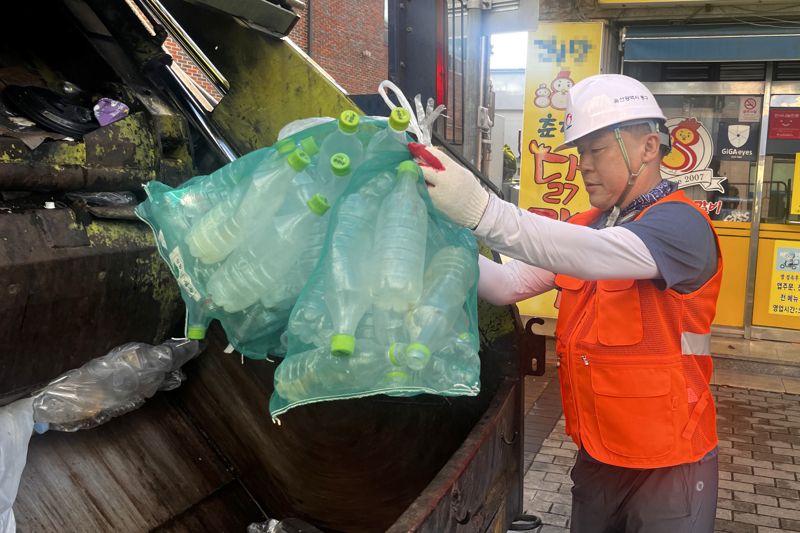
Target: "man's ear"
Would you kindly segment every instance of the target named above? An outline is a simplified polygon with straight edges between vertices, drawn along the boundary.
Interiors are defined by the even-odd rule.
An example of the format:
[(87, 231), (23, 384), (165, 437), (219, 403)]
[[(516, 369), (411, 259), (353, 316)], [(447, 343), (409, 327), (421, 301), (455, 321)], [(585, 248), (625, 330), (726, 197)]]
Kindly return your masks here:
[(643, 154), (642, 159), (643, 163), (649, 163), (653, 160), (661, 160), (660, 141), (658, 134), (653, 133), (646, 135), (643, 145)]

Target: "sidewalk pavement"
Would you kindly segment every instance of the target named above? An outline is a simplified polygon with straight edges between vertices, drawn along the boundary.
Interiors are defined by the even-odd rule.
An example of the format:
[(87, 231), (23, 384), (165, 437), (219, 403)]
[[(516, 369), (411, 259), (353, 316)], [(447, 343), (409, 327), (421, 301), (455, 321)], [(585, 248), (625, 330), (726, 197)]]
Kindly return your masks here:
[[(760, 382), (758, 375), (749, 381), (739, 374), (732, 381), (723, 373), (716, 373), (712, 390), (716, 401), (718, 420), (720, 475), (716, 531), (736, 533), (776, 533), (782, 531), (800, 531), (800, 395), (786, 393), (787, 387), (775, 387), (778, 391), (758, 390)], [(549, 364), (544, 376), (526, 378), (524, 511), (539, 516), (545, 524), (540, 533), (568, 532), (571, 506), (571, 481), (569, 475), (576, 453), (576, 445), (565, 435), (555, 366)]]

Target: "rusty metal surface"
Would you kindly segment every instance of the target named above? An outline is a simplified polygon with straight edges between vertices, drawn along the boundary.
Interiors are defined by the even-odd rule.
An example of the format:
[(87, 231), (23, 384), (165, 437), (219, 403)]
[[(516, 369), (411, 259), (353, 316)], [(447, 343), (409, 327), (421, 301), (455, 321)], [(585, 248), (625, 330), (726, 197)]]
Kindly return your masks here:
[(416, 531), (436, 533), (486, 531), (498, 524), (506, 526), (521, 512), (522, 475), (521, 470), (522, 453), (521, 424), (521, 381), (504, 379), (488, 407), (463, 443), (428, 486), (388, 530), (394, 533)]
[(154, 249), (151, 232), (143, 223), (122, 221), (95, 221), (85, 228), (72, 219), (71, 211), (65, 209), (41, 210), (0, 214), (0, 375), (0, 404), (98, 356), (105, 354), (111, 347), (130, 341), (157, 343), (169, 335), (179, 333), (183, 309), (173, 277)]
[(171, 405), (168, 392), (152, 398), (143, 408), (92, 430), (69, 433), (49, 432), (31, 439), (27, 465), (24, 471), (14, 509), (19, 531), (28, 533), (62, 531), (73, 533), (118, 532), (124, 533), (146, 531), (170, 520), (172, 516), (180, 515), (231, 481), (233, 477), (224, 464), (186, 417)]
[[(443, 398), (427, 396), (396, 399), (381, 396), (356, 400), (326, 402), (295, 408), (281, 417), (279, 426), (271, 421), (267, 409), (275, 365), (267, 361), (240, 361), (238, 357), (222, 354), (225, 344), (216, 328), (212, 328), (211, 342), (204, 357), (190, 364), (191, 379), (179, 393), (183, 407), (226, 455), (236, 469), (243, 484), (271, 517), (297, 516), (322, 527), (354, 533), (385, 530), (421, 492), (462, 443), (487, 406), (497, 381), (486, 378), (485, 392), (477, 398)], [(491, 364), (486, 366), (487, 376), (492, 372)]]

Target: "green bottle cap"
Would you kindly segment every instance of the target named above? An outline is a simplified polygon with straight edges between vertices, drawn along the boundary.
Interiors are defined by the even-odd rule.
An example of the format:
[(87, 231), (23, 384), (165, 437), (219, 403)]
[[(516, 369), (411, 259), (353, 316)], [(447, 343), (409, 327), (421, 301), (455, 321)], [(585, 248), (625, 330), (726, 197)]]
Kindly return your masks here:
[(410, 121), (410, 115), (408, 111), (401, 107), (396, 107), (391, 111), (388, 122), (389, 127), (397, 131), (404, 131), (408, 128)]
[(426, 364), (430, 358), (431, 354), (430, 349), (426, 345), (419, 343), (412, 343), (407, 346), (406, 351), (407, 356), (414, 352), (418, 352), (421, 353)]
[(397, 346), (398, 348), (397, 343), (392, 343), (389, 348), (388, 351), (388, 356), (391, 363), (396, 366), (402, 366), (400, 362), (397, 358), (396, 350)]
[(384, 375), (387, 381), (391, 383), (403, 383), (407, 382), (410, 376), (407, 372), (399, 370), (392, 371), (387, 371)]
[(187, 328), (187, 338), (190, 340), (203, 340), (206, 335), (206, 329), (204, 326), (196, 325), (189, 325)]
[(317, 215), (321, 216), (327, 212), (330, 207), (329, 203), (326, 197), (320, 194), (315, 194), (309, 201), (308, 199), (307, 205), (312, 212)]
[(407, 160), (399, 164), (397, 168), (397, 174), (404, 173), (408, 172), (410, 173), (414, 173), (417, 178), (420, 174), (420, 170), (417, 164), (411, 160)]
[(300, 141), (300, 146), (311, 158), (319, 152), (319, 147), (316, 141), (313, 137), (307, 137)]
[(355, 337), (351, 335), (341, 334), (331, 336), (331, 351), (333, 355), (340, 356), (348, 356), (353, 354), (355, 343)]
[(302, 150), (298, 148), (291, 153), (288, 157), (287, 160), (289, 164), (295, 171), (299, 172), (305, 169), (310, 163), (310, 159), (307, 153)]
[(338, 176), (343, 176), (347, 175), (350, 171), (350, 158), (344, 153), (336, 153), (331, 156), (330, 161), (331, 168), (333, 173)]
[(358, 130), (358, 126), (360, 121), (359, 115), (355, 112), (351, 110), (344, 110), (340, 115), (338, 121), (339, 129), (347, 133), (354, 133)]
[(291, 152), (295, 149), (295, 143), (291, 138), (287, 138), (277, 142), (275, 146), (277, 151), (281, 155), (285, 155)]

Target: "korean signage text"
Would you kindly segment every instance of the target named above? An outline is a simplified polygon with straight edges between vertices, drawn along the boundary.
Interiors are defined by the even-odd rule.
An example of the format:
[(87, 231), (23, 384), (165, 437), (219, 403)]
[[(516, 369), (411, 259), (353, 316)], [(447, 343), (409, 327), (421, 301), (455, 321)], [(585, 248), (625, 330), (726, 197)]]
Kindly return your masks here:
[[(529, 33), (526, 79), (519, 206), (529, 211), (558, 220), (565, 220), (575, 213), (587, 210), (590, 204), (578, 168), (578, 156), (574, 149), (554, 151), (564, 140), (564, 130), (570, 126), (571, 117), (565, 116), (568, 90), (579, 81), (600, 72), (603, 29), (603, 22), (585, 23), (541, 23), (535, 32)], [(523, 313), (540, 316), (555, 316), (554, 295), (550, 293), (523, 303), (519, 306)]]
[(796, 317), (800, 317), (800, 244), (796, 241), (779, 241), (775, 241), (773, 268), (770, 285), (769, 313)]

